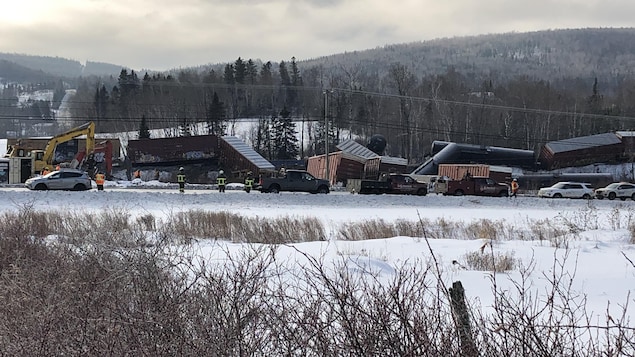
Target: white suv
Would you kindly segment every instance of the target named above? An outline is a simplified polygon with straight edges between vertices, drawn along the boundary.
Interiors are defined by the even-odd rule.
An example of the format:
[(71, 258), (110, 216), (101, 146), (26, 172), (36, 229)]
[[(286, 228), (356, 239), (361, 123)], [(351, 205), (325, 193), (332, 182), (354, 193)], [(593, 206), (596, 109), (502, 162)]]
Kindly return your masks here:
[(80, 170), (64, 168), (58, 171), (54, 171), (43, 176), (39, 176), (26, 180), (25, 185), (29, 190), (70, 190), (77, 191), (90, 190), (92, 187), (92, 183), (91, 179), (86, 172)]
[(616, 183), (612, 183), (605, 187), (601, 188), (595, 190), (595, 197), (599, 199), (607, 198), (610, 200), (614, 200), (615, 198), (619, 198), (622, 200), (629, 198), (635, 200), (635, 184), (630, 183), (626, 182), (620, 182)]
[(594, 190), (589, 183), (571, 182), (558, 182), (552, 186), (545, 188), (541, 188), (538, 192), (538, 197), (557, 198), (578, 198), (589, 199), (593, 198), (594, 194)]

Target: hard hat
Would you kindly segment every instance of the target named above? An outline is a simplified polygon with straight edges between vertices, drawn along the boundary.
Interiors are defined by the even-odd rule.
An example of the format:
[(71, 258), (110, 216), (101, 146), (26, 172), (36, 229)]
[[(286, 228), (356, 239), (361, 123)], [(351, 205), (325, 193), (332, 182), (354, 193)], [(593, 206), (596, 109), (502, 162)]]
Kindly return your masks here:
[(224, 174), (224, 172), (225, 171), (221, 170), (220, 169), (219, 174)]
[(516, 177), (515, 179), (514, 177), (513, 181), (517, 181)]
[(46, 170), (49, 170), (49, 167), (45, 167)]
[(180, 171), (184, 171), (184, 167), (180, 167), (179, 170)]

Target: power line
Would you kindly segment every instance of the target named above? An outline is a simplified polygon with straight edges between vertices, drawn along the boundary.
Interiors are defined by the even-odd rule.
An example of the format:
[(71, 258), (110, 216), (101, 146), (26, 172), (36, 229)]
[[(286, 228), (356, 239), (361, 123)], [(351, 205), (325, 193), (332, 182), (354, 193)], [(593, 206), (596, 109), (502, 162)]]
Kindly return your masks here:
[[(635, 120), (635, 117), (627, 116), (619, 116), (578, 112), (520, 107), (453, 100), (386, 93), (374, 92), (355, 89), (337, 88), (331, 88), (332, 93), (347, 93), (351, 95), (361, 95), (373, 97), (389, 98), (419, 102), (444, 104), (476, 108), (535, 114), (569, 116), (581, 118), (622, 120), (629, 121)], [(256, 91), (260, 90), (275, 91), (283, 91), (310, 92), (315, 94), (317, 103), (321, 100), (321, 95), (324, 89), (323, 87), (291, 86), (271, 85), (212, 83), (189, 83), (185, 84), (174, 81), (175, 82), (163, 82), (159, 83), (147, 82), (138, 85), (141, 87), (138, 91), (143, 92), (143, 87), (155, 87), (202, 88), (216, 88), (228, 90), (247, 90)], [(137, 106), (173, 106), (175, 103), (136, 103)], [(88, 102), (72, 101), (66, 103), (94, 106), (94, 101)], [(15, 101), (11, 99), (0, 98), (0, 104), (4, 101)], [(0, 105), (0, 108), (5, 107), (14, 107)], [(192, 104), (189, 106), (195, 106), (201, 104)]]

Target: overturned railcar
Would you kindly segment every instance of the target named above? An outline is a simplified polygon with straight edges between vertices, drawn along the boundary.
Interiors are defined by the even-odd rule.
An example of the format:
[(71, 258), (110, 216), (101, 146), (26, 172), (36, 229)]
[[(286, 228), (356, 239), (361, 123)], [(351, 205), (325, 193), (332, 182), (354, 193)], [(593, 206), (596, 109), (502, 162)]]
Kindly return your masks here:
[(541, 148), (538, 160), (541, 164), (541, 168), (548, 170), (552, 170), (565, 167), (583, 166), (595, 163), (616, 163), (622, 161), (625, 149), (622, 140), (614, 133), (605, 133), (548, 142)]
[(510, 166), (531, 169), (537, 168), (534, 151), (518, 149), (457, 143), (439, 141), (435, 141), (432, 145), (433, 156), (413, 171), (412, 174), (423, 175), (434, 175), (438, 173), (438, 164), (466, 164), (475, 163), (502, 166)]
[(178, 165), (205, 162), (211, 162), (217, 166), (220, 155), (219, 144), (219, 138), (215, 135), (204, 135), (202, 136), (178, 137), (147, 139), (130, 140), (128, 143), (128, 156), (134, 166), (161, 166)]

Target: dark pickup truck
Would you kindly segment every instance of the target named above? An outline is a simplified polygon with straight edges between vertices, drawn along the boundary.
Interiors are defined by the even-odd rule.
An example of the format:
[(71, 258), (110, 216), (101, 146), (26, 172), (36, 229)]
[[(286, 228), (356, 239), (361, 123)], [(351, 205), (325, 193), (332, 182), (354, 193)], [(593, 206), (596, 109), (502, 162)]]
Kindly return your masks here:
[(420, 181), (408, 174), (390, 174), (379, 180), (374, 180), (352, 179), (347, 180), (347, 188), (349, 192), (363, 194), (405, 194), (425, 196), (428, 192), (428, 183)]
[(501, 197), (507, 197), (509, 194), (509, 186), (503, 183), (499, 183), (492, 179), (487, 177), (468, 177), (461, 180), (451, 180), (447, 182), (447, 190), (446, 195), (453, 195), (457, 196), (466, 195), (490, 196)]
[(296, 192), (304, 192), (325, 194), (329, 193), (329, 182), (326, 180), (316, 178), (308, 172), (301, 170), (286, 170), (285, 176), (279, 177), (261, 177), (256, 189), (264, 193), (278, 193), (283, 191)]

